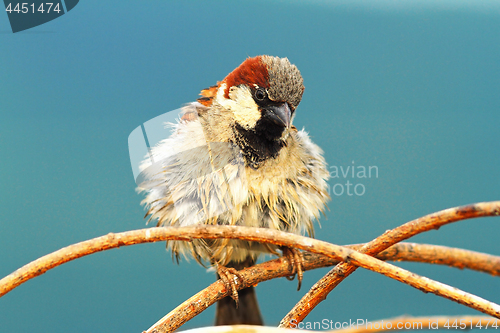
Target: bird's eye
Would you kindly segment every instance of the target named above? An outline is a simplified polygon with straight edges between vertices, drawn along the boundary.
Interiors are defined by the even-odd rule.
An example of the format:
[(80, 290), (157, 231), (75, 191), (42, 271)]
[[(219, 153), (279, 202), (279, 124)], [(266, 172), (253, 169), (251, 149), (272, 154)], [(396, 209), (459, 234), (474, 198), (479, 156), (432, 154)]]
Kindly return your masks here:
[(256, 100), (259, 101), (264, 101), (267, 97), (267, 93), (265, 89), (259, 88), (255, 91), (254, 95)]

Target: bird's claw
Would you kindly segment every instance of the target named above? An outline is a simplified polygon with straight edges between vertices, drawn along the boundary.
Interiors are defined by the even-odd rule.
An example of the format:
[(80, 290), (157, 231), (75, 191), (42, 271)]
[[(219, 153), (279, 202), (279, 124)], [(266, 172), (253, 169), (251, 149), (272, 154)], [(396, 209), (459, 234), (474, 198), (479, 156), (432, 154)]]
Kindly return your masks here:
[(299, 250), (294, 248), (284, 247), (283, 250), (283, 256), (286, 257), (292, 266), (292, 275), (285, 277), (289, 280), (294, 280), (296, 274), (297, 275), (298, 281), (298, 286), (297, 290), (300, 290), (303, 278), (303, 272), (304, 258), (302, 254)]
[(242, 282), (243, 278), (241, 274), (234, 268), (229, 267), (225, 267), (221, 265), (217, 265), (217, 272), (220, 279), (224, 284), (227, 290), (232, 290), (231, 297), (236, 303), (236, 308), (238, 308), (239, 300), (237, 287), (238, 281)]

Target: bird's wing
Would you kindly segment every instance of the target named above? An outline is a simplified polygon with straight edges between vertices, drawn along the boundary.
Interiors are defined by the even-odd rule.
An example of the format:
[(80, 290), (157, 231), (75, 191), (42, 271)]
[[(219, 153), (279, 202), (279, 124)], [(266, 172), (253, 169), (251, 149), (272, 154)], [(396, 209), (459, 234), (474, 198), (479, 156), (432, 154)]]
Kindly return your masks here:
[(171, 136), (161, 142), (151, 150), (151, 155), (155, 163), (142, 170), (145, 181), (139, 185), (139, 190), (147, 192), (147, 196), (143, 202), (149, 209), (147, 214), (153, 219), (158, 218), (158, 225), (171, 225), (184, 226), (202, 222), (216, 224), (218, 219), (222, 216), (228, 221), (236, 219), (232, 215), (233, 208), (243, 199), (242, 191), (245, 187), (243, 158), (237, 146), (226, 142), (207, 142), (199, 113), (208, 112), (206, 107), (198, 103), (192, 103), (185, 107), (178, 123), (171, 125), (173, 129)]

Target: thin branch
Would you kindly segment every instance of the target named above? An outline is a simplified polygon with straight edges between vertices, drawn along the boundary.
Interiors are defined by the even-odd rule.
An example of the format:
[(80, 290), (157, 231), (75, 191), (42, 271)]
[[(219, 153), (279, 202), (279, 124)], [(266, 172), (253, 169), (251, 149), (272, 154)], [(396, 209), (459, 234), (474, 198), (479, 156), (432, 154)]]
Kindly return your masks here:
[[(500, 257), (466, 250), (431, 245), (407, 243), (399, 243), (376, 256), (382, 260), (406, 260), (408, 256), (409, 261), (448, 265), (463, 268), (468, 268), (489, 273), (493, 275), (500, 275)], [(221, 281), (216, 281), (178, 306), (149, 328), (147, 333), (154, 333), (175, 331), (185, 323), (219, 300), (231, 294), (227, 291)], [(279, 258), (238, 271), (243, 278), (244, 284), (240, 286), (239, 290), (271, 279), (293, 275), (293, 268), (286, 258)], [(304, 271), (338, 264), (338, 260), (322, 255), (305, 252), (304, 257)], [(353, 249), (360, 249), (362, 244), (347, 246)]]
[(375, 258), (355, 251), (353, 251), (346, 260), (346, 262), (351, 262), (358, 266), (371, 270), (409, 285), (426, 293), (430, 292), (434, 294), (454, 301), (498, 318), (500, 318), (500, 306), (474, 295), (465, 292), (461, 290), (416, 274), (386, 263)]
[[(2, 295), (29, 279), (42, 274), (48, 270), (64, 263), (92, 253), (127, 245), (166, 240), (163, 234), (157, 234), (158, 229), (153, 228), (128, 232), (115, 235), (111, 234), (67, 247), (41, 258), (27, 265), (0, 281), (0, 288)], [(500, 257), (477, 252), (432, 245), (407, 243), (401, 243), (393, 246), (380, 254), (378, 258), (382, 260), (400, 260), (448, 265), (460, 268), (467, 268), (484, 272), (494, 275), (500, 275)], [(177, 307), (156, 324), (163, 326), (168, 331), (175, 330), (214, 303), (227, 295), (224, 285), (219, 282), (214, 283)], [(241, 273), (246, 283), (242, 288), (272, 279), (291, 275), (293, 269), (285, 258), (280, 258), (245, 269)], [(339, 263), (339, 259), (334, 259), (323, 255), (305, 252), (304, 257), (304, 271), (333, 265)], [(177, 238), (174, 234), (167, 238), (189, 240), (185, 235)], [(358, 244), (347, 246), (353, 249), (360, 249), (364, 244)], [(154, 325), (149, 331), (153, 332), (156, 326)], [(176, 231), (169, 228), (172, 234)]]
[[(370, 267), (374, 269), (379, 269), (389, 276), (398, 277), (398, 268), (385, 263), (379, 263), (375, 259), (365, 256), (350, 249), (300, 236), (283, 233), (267, 229), (258, 229), (241, 227), (219, 226), (214, 227), (205, 226), (183, 228), (153, 228), (133, 231), (117, 234), (111, 234), (73, 245), (67, 247), (39, 259), (23, 267), (0, 281), (0, 297), (17, 286), (31, 278), (42, 274), (49, 269), (61, 264), (85, 255), (113, 248), (145, 242), (153, 242), (167, 240), (180, 240), (189, 241), (196, 238), (203, 238), (210, 239), (221, 238), (244, 239), (252, 241), (268, 242), (273, 244), (297, 248), (326, 255), (339, 260), (352, 260), (365, 267)], [(426, 288), (456, 301), (467, 304), (472, 307), (487, 313), (493, 311), (492, 315), (498, 315), (498, 306), (475, 296), (460, 292), (454, 289), (427, 279), (422, 282), (418, 276), (413, 275), (411, 284), (418, 289)], [(499, 215), (500, 202), (493, 203), (484, 203), (457, 209), (459, 213), (462, 212), (463, 218), (469, 217), (490, 216)], [(438, 223), (432, 226), (437, 227), (442, 217), (436, 216)], [(406, 274), (405, 270), (400, 271)], [(444, 213), (449, 214), (448, 210)]]
[[(500, 276), (500, 256), (496, 256), (479, 252), (468, 250), (428, 244), (408, 243), (403, 242), (394, 245), (374, 256), (381, 260), (398, 261), (415, 262), (444, 265), (461, 269), (469, 269), (489, 274), (495, 276)], [(312, 269), (337, 265), (340, 261), (321, 255), (307, 252), (303, 254), (306, 260)], [(350, 248), (358, 251), (364, 244), (345, 245)]]
[[(189, 237), (183, 234), (183, 230), (190, 229), (169, 228), (170, 234), (162, 228), (149, 228), (115, 234), (110, 234), (68, 246), (38, 259), (26, 265), (0, 280), (0, 298), (16, 287), (32, 278), (36, 277), (57, 266), (75, 259), (94, 253), (119, 247), (142, 243), (163, 241), (167, 239), (189, 241), (195, 236)], [(407, 233), (413, 234), (439, 227), (444, 224), (453, 222), (468, 218), (491, 216), (496, 216), (500, 214), (500, 201), (496, 201), (449, 209), (415, 220), (384, 234), (375, 240), (363, 246), (359, 251), (374, 252), (379, 252), (402, 240), (398, 238), (394, 240), (387, 239), (387, 235), (404, 231), (408, 229)], [(386, 243), (387, 246), (379, 246), (375, 250), (371, 250), (373, 243)], [(203, 226), (190, 228), (202, 230)], [(418, 230), (420, 220), (422, 231)], [(306, 314), (302, 317), (289, 319), (302, 319)], [(385, 247), (379, 251), (379, 247)], [(407, 235), (404, 239), (411, 237)]]
[[(466, 268), (472, 270), (478, 271), (495, 276), (500, 276), (500, 257), (483, 253), (462, 249), (427, 244), (407, 243), (398, 243), (383, 251), (376, 255), (377, 258), (383, 260), (397, 261), (418, 262), (443, 265), (454, 267), (460, 269)], [(360, 244), (354, 249), (359, 250), (363, 244)]]
[[(500, 201), (487, 202), (452, 208), (444, 210), (413, 220), (387, 232), (366, 244), (358, 251), (370, 255), (375, 255), (395, 244), (420, 233), (434, 229), (438, 229), (442, 226), (450, 223), (466, 219), (488, 216), (496, 216), (500, 215)], [(293, 308), (280, 322), (280, 327), (290, 327), (291, 322), (301, 322), (319, 303), (325, 299), (330, 292), (348, 276), (358, 268), (356, 266), (346, 262), (342, 262), (336, 266), (313, 286), (310, 290)]]

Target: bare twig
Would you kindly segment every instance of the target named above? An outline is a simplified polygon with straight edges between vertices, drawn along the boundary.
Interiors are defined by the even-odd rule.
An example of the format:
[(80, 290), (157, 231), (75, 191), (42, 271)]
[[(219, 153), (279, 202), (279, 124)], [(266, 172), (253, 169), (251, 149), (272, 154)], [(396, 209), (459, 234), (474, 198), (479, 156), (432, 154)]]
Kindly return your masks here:
[[(418, 262), (445, 265), (461, 269), (465, 268), (482, 272), (496, 276), (500, 276), (500, 257), (473, 251), (434, 245), (411, 243), (398, 243), (379, 253), (376, 257), (382, 260)], [(357, 251), (361, 246), (356, 248)]]
[[(378, 258), (382, 260), (405, 260), (408, 256), (411, 261), (438, 264), (450, 264), (456, 267), (474, 269), (496, 275), (500, 273), (500, 257), (476, 252), (431, 245), (406, 243), (400, 243), (379, 254)], [(157, 332), (166, 332), (175, 331), (185, 323), (219, 300), (231, 293), (225, 290), (223, 282), (216, 281), (178, 306), (148, 329), (148, 333)], [(238, 271), (243, 278), (243, 283), (240, 290), (252, 285), (275, 278), (289, 276), (293, 269), (285, 258), (279, 258)], [(308, 270), (338, 264), (338, 260), (321, 255), (305, 252), (304, 257), (304, 270)], [(347, 246), (353, 249), (358, 249), (363, 245), (361, 244)], [(482, 263), (482, 266), (477, 266), (477, 263)]]
[[(116, 234), (110, 234), (68, 246), (38, 259), (26, 265), (0, 280), (0, 297), (4, 295), (16, 287), (32, 278), (36, 277), (57, 266), (69, 261), (97, 252), (134, 244), (160, 241), (171, 239), (190, 241), (192, 237), (185, 236), (179, 229), (169, 228), (171, 234), (160, 228), (150, 228)], [(440, 227), (445, 224), (468, 218), (500, 215), (500, 201), (482, 203), (461, 207), (453, 208), (429, 215), (405, 224), (402, 226), (384, 234), (373, 241), (361, 247), (360, 251), (371, 254), (385, 250), (390, 246), (417, 233)], [(299, 318), (290, 317), (299, 321), (308, 314), (305, 314)], [(399, 237), (389, 238), (392, 234), (399, 234)], [(374, 246), (379, 243), (383, 243), (375, 248)], [(202, 226), (190, 228), (202, 228)]]
[[(370, 255), (375, 255), (393, 245), (420, 233), (434, 229), (437, 229), (444, 225), (454, 222), (466, 219), (488, 216), (496, 216), (500, 215), (500, 201), (487, 202), (452, 208), (431, 214), (409, 222), (387, 232), (366, 244), (358, 251)], [(313, 286), (310, 290), (293, 308), (280, 322), (280, 327), (290, 327), (290, 323), (295, 322), (300, 322), (342, 281), (354, 271), (358, 267), (344, 261), (336, 266)]]
[[(416, 262), (444, 265), (461, 269), (465, 268), (486, 273), (495, 276), (500, 276), (500, 257), (483, 253), (468, 250), (428, 244), (406, 243), (402, 242), (394, 245), (375, 256), (381, 260)], [(304, 253), (305, 260), (312, 264), (311, 269), (336, 265), (340, 261), (324, 256), (311, 253)], [(365, 244), (355, 244), (345, 246), (358, 251)]]
[(353, 251), (345, 261), (354, 263), (356, 265), (377, 272), (411, 286), (424, 292), (430, 292), (436, 295), (441, 296), (498, 318), (500, 318), (500, 306), (483, 299), (479, 297), (465, 292), (456, 288), (447, 285), (413, 273), (408, 271), (386, 263), (375, 258), (366, 255), (359, 252)]
[[(409, 284), (417, 288), (431, 291), (490, 314), (498, 316), (499, 312), (498, 305), (486, 301), (480, 298), (457, 290), (428, 279), (424, 279), (403, 270), (356, 252), (350, 249), (300, 236), (283, 233), (267, 229), (259, 229), (239, 227), (221, 226), (214, 227), (206, 226), (183, 228), (151, 228), (104, 236), (69, 246), (39, 259), (21, 268), (0, 281), (0, 297), (29, 279), (42, 274), (46, 271), (63, 263), (85, 255), (113, 248), (140, 243), (168, 240), (180, 240), (189, 241), (196, 238), (214, 239), (219, 238), (236, 238), (270, 243), (283, 246), (294, 247), (332, 257), (338, 260), (351, 260), (364, 267), (380, 271), (384, 274), (401, 280), (401, 274), (409, 274)], [(484, 203), (457, 209), (458, 213), (462, 212), (464, 217), (473, 217), (498, 215), (500, 202)], [(443, 217), (436, 216), (438, 223)], [(440, 226), (437, 222), (433, 227)], [(248, 286), (241, 285), (241, 289)], [(445, 214), (449, 214), (448, 209)]]
[[(51, 269), (65, 263), (94, 253), (124, 246), (166, 240), (158, 236), (154, 238), (151, 232), (153, 228), (126, 232), (118, 234), (110, 234), (68, 246), (38, 259), (26, 265), (0, 280), (0, 298), (4, 295), (23, 283), (42, 274)], [(465, 268), (479, 271), (493, 275), (500, 275), (500, 257), (473, 251), (426, 244), (406, 243), (399, 243), (380, 253), (377, 258), (383, 260), (420, 262), (453, 266), (461, 269)], [(268, 262), (268, 266), (264, 267), (259, 265), (254, 275), (256, 279), (255, 283), (259, 283), (270, 279), (287, 276), (293, 274), (288, 262), (277, 259)], [(305, 252), (304, 270), (308, 270), (335, 265), (342, 261), (324, 255)], [(191, 240), (183, 236), (169, 236), (169, 239)], [(347, 245), (354, 250), (359, 250), (364, 244)]]

